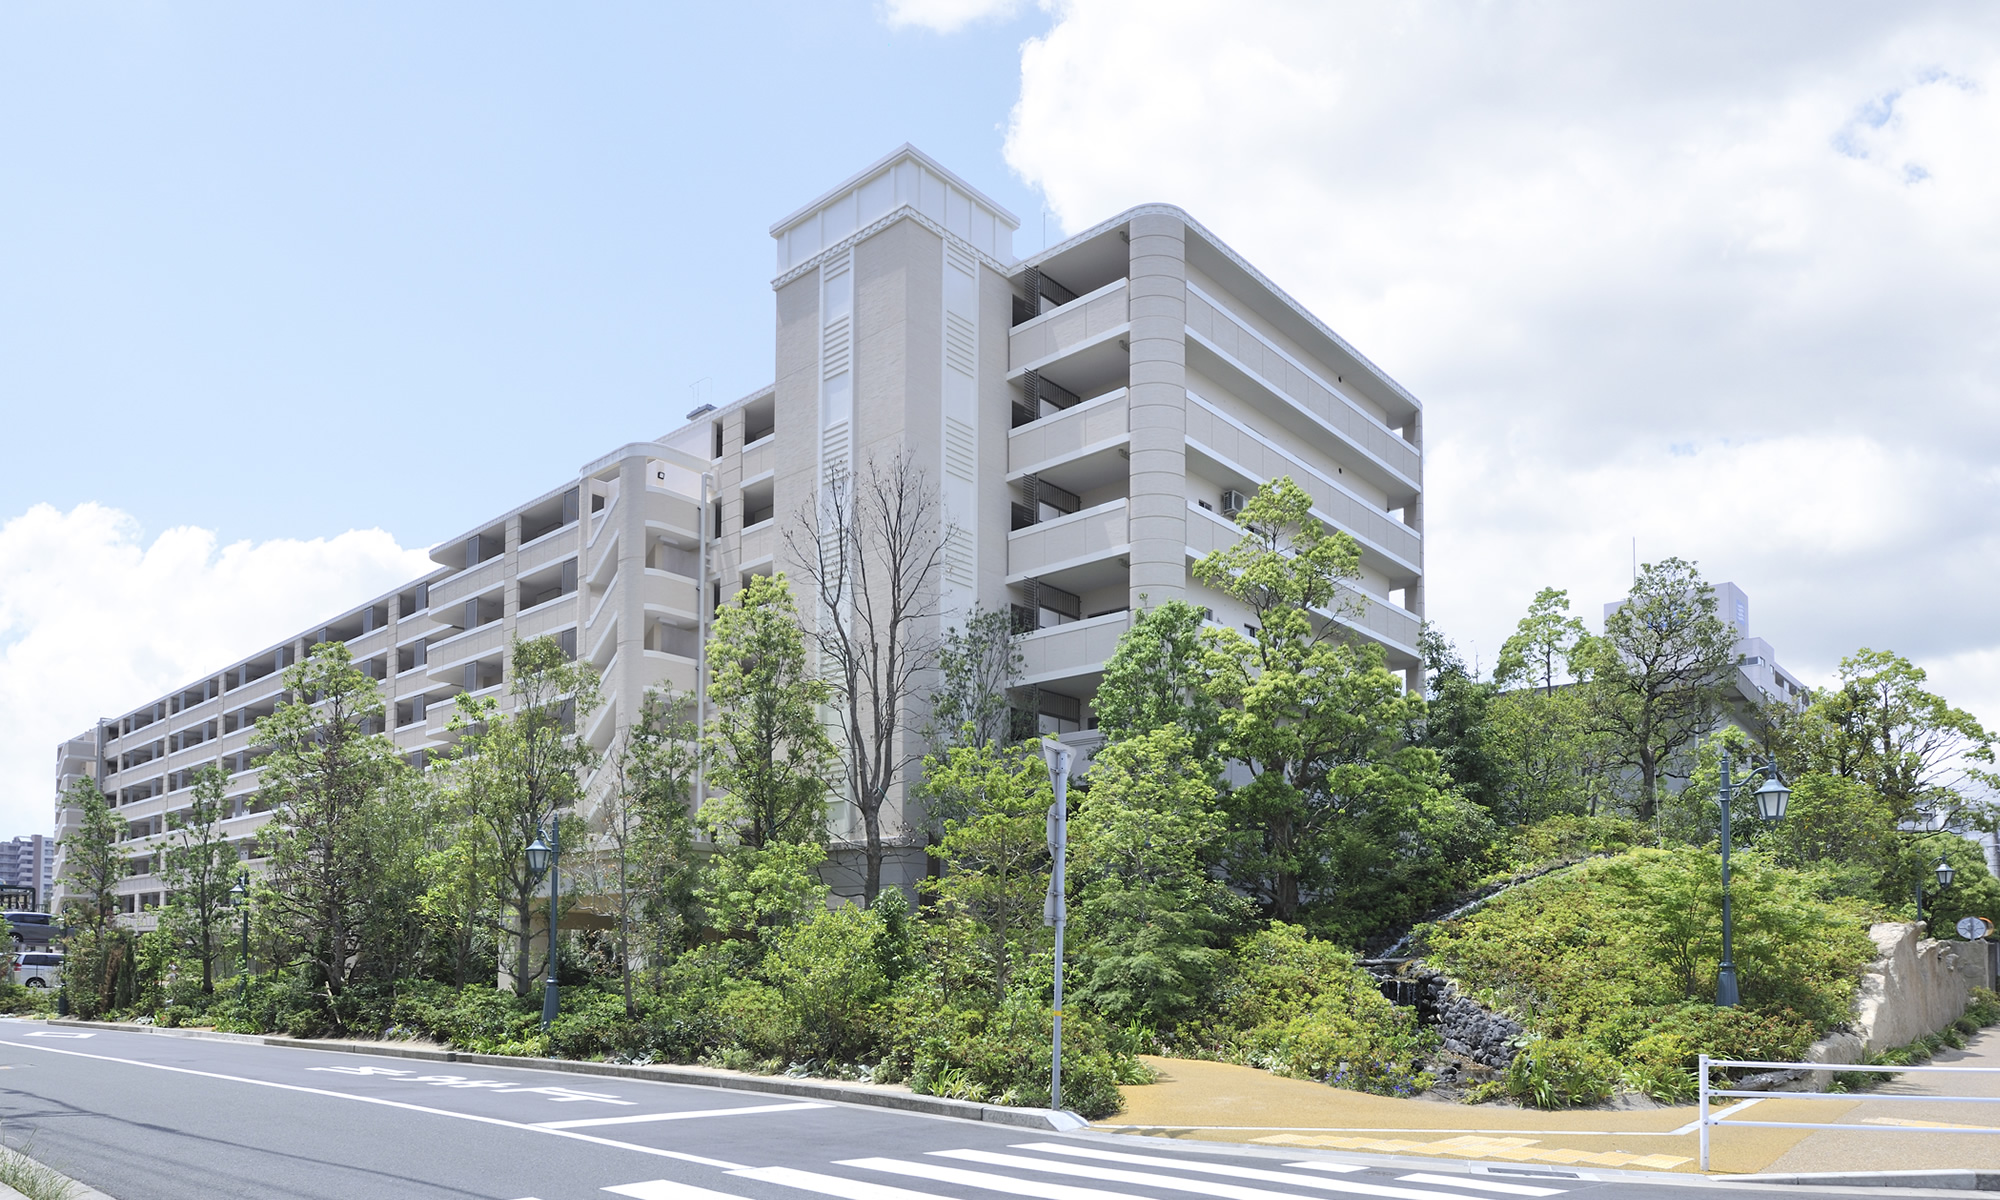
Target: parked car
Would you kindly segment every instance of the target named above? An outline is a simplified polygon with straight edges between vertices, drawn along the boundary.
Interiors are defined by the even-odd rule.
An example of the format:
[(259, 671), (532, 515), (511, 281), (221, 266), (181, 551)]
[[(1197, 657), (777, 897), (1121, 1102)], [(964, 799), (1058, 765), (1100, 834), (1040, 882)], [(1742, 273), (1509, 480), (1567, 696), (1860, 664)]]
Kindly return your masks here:
[(60, 986), (64, 955), (60, 953), (35, 951), (29, 951), (17, 954), (10, 975), (12, 981), (33, 988), (47, 988)]
[(17, 949), (26, 946), (44, 946), (61, 933), (60, 928), (54, 925), (50, 914), (32, 911), (7, 911), (0, 914), (7, 921), (11, 941)]

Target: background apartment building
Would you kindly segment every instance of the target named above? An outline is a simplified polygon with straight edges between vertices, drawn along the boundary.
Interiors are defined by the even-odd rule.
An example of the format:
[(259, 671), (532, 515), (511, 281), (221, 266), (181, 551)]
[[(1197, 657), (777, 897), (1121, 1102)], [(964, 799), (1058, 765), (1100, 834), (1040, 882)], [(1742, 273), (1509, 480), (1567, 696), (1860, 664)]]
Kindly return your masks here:
[(47, 903), (53, 879), (53, 846), (47, 836), (37, 834), (16, 837), (0, 844), (0, 886), (18, 889), (32, 889), (35, 899), (33, 907), (39, 908)]
[[(816, 500), (829, 473), (907, 457), (938, 490), (944, 556), (940, 628), (982, 606), (1015, 613), (1027, 669), (1014, 698), (1044, 730), (1090, 749), (1096, 742), (1089, 701), (1134, 608), (1186, 597), (1233, 625), (1248, 615), (1189, 576), (1193, 560), (1236, 539), (1231, 516), (1262, 481), (1288, 474), (1313, 495), (1316, 514), (1363, 547), (1354, 611), (1337, 618), (1384, 648), (1390, 664), (1416, 680), (1423, 594), (1421, 409), (1416, 400), (1206, 229), (1172, 206), (1136, 207), (1022, 262), (1011, 253), (1014, 216), (908, 145), (775, 224), (775, 382), (722, 408), (704, 407), (659, 440), (629, 444), (582, 468), (574, 479), (432, 551), (437, 571), (64, 744), (58, 782), (94, 772), (131, 823), (134, 872), (123, 899), (135, 916), (160, 898), (154, 859), (167, 813), (184, 804), (193, 769), (220, 760), (231, 772), (231, 836), (248, 845), (258, 823), (251, 725), (276, 702), (281, 671), (320, 641), (341, 639), (385, 689), (393, 738), (416, 760), (444, 745), (451, 698), (462, 691), (503, 695), (509, 638), (554, 635), (602, 672), (606, 703), (586, 727), (592, 742), (608, 750), (652, 686), (694, 687), (701, 605), (724, 602), (754, 574), (790, 570), (783, 531)], [(829, 810), (836, 838), (857, 836), (849, 806)], [(914, 839), (907, 839), (896, 879), (920, 870)], [(800, 611), (811, 621), (816, 599), (801, 588)]]

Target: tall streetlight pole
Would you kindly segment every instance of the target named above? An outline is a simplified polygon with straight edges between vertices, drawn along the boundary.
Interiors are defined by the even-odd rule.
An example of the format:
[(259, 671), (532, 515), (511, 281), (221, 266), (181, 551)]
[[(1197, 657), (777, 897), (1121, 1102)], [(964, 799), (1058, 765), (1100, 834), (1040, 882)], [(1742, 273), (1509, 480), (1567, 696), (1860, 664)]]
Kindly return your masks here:
[(1072, 750), (1054, 737), (1042, 741), (1042, 750), (1055, 796), (1047, 817), (1048, 846), (1052, 857), (1052, 875), (1044, 907), (1044, 924), (1055, 928), (1055, 945), (1053, 983), (1053, 1030), (1051, 1092), (1051, 1108), (1061, 1110), (1061, 1062), (1064, 938), (1066, 920), (1065, 881), (1066, 838), (1066, 790)]
[(249, 881), (247, 871), (242, 871), (236, 884), (229, 893), (233, 901), (241, 910), (241, 936), (239, 952), (239, 1002), (246, 1000), (249, 961), (248, 948), (249, 918)]
[(530, 870), (538, 877), (546, 870), (550, 883), (550, 893), (547, 948), (547, 971), (545, 983), (541, 1028), (546, 1031), (559, 1011), (559, 987), (557, 975), (557, 935), (559, 888), (559, 816), (551, 814), (546, 844), (540, 836), (525, 850)]
[[(1730, 887), (1731, 805), (1735, 793), (1750, 782), (1747, 777), (1742, 785), (1733, 784), (1731, 757), (1726, 748), (1721, 755), (1720, 808), (1720, 837), (1722, 904), (1722, 955), (1718, 973), (1716, 1006), (1725, 1008), (1737, 1006), (1740, 1000), (1736, 968), (1733, 959), (1733, 913)], [(1752, 779), (1761, 770), (1766, 776), (1765, 783), (1754, 792), (1760, 817), (1774, 825), (1784, 817), (1790, 791), (1781, 781), (1774, 761), (1761, 768), (1753, 768), (1749, 774)]]

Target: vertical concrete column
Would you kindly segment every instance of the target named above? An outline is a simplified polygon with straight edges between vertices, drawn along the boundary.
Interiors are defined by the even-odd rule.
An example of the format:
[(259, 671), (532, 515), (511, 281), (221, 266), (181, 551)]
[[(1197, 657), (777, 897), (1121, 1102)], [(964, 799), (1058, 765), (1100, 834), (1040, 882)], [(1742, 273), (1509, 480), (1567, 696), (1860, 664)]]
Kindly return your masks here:
[(1130, 367), (1130, 476), (1131, 606), (1155, 605), (1184, 596), (1186, 583), (1185, 462), (1186, 381), (1185, 376), (1186, 280), (1185, 225), (1178, 217), (1162, 215), (1135, 216), (1129, 227)]
[[(609, 677), (603, 681), (604, 699), (617, 705), (615, 722), (627, 722), (638, 712), (647, 678), (644, 645), (646, 630), (645, 593), (645, 553), (647, 537), (649, 462), (644, 456), (632, 456), (619, 463), (619, 522), (616, 572), (610, 586), (617, 594), (607, 599), (607, 608), (617, 613), (617, 653)], [(588, 653), (580, 643), (579, 654)]]

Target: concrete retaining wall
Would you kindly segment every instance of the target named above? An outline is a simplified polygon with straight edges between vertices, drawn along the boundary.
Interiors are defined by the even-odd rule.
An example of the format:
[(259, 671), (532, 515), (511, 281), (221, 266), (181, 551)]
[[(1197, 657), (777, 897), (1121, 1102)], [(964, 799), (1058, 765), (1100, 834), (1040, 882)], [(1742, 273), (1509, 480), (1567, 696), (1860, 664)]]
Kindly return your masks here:
[(1946, 1028), (1964, 1013), (1972, 988), (1992, 985), (1996, 945), (1982, 941), (1936, 940), (1920, 936), (1924, 927), (1913, 923), (1886, 922), (1872, 926), (1869, 933), (1877, 948), (1876, 958), (1862, 978), (1848, 1031), (1832, 1033), (1813, 1046), (1806, 1056), (1808, 1061), (1841, 1064), (1858, 1062), (1869, 1055), (1902, 1046)]

